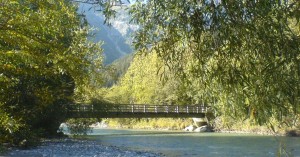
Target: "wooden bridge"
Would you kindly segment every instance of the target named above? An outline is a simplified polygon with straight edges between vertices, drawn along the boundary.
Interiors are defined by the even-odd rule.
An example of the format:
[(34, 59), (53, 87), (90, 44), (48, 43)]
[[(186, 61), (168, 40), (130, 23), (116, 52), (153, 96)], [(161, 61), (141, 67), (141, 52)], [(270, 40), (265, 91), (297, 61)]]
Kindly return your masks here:
[(188, 105), (184, 106), (168, 105), (130, 105), (126, 104), (122, 105), (114, 105), (110, 104), (106, 105), (94, 105), (88, 104), (84, 105), (82, 104), (80, 105), (73, 105), (69, 106), (67, 114), (67, 118), (183, 118), (192, 117), (203, 118), (208, 111), (209, 107), (202, 105)]

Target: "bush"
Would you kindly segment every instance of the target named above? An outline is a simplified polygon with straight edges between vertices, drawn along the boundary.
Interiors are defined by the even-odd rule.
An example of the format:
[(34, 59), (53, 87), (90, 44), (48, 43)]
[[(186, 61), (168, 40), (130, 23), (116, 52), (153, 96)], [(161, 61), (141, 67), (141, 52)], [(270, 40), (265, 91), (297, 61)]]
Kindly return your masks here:
[(138, 129), (164, 129), (177, 130), (181, 130), (185, 128), (187, 126), (193, 124), (193, 122), (191, 118), (140, 118), (142, 119), (134, 118), (118, 118), (114, 119), (109, 119), (108, 121), (108, 125), (111, 127), (131, 128)]
[(40, 140), (37, 132), (35, 131), (31, 131), (33, 130), (27, 127), (22, 127), (16, 132), (12, 134), (11, 135), (11, 143), (15, 145), (16, 146), (23, 148), (27, 148), (31, 147), (36, 146), (40, 143)]
[(90, 132), (92, 132), (92, 128), (89, 126), (96, 122), (96, 120), (94, 119), (78, 118), (76, 119), (69, 119), (66, 124), (67, 124), (68, 130), (69, 128), (69, 133), (76, 136), (81, 135), (86, 135)]

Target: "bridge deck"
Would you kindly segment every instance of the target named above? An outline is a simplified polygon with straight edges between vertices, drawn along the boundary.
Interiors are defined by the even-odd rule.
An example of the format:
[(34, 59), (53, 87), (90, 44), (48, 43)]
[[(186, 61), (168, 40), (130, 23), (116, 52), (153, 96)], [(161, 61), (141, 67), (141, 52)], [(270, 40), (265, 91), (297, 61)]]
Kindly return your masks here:
[(67, 117), (70, 118), (160, 118), (158, 117), (165, 118), (176, 118), (183, 117), (181, 118), (193, 117), (197, 117), (199, 118), (204, 117), (208, 110), (208, 107), (199, 105), (199, 106), (185, 106), (163, 105), (74, 105), (68, 110)]

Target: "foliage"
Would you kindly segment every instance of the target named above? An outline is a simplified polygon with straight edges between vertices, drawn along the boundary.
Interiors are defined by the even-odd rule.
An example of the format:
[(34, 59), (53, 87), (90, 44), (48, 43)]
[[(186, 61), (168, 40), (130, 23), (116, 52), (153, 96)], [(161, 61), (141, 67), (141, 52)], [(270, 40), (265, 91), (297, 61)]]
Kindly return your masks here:
[[(224, 123), (230, 124), (233, 119), (242, 122), (246, 119), (254, 120), (260, 124), (267, 124), (274, 128), (273, 124), (280, 126), (292, 126), (297, 125), (293, 117), (299, 117), (300, 97), (300, 66), (299, 48), (300, 42), (299, 11), (300, 1), (225, 1), (187, 0), (183, 1), (177, 0), (158, 0), (156, 1), (137, 1), (131, 5), (130, 11), (133, 21), (141, 26), (135, 35), (135, 47), (142, 52), (148, 53), (149, 57), (141, 55), (134, 60), (128, 71), (120, 81), (118, 86), (113, 86), (111, 91), (106, 95), (111, 101), (131, 103), (190, 103), (194, 104), (203, 103), (211, 105), (217, 116), (222, 116)], [(154, 52), (158, 57), (153, 63), (150, 59)], [(159, 75), (163, 78), (170, 78), (165, 82), (160, 82)]]
[[(186, 94), (188, 92), (186, 87), (180, 80), (170, 76), (174, 76), (162, 62), (158, 57), (156, 53), (152, 52), (151, 54), (146, 55), (140, 54), (136, 54), (127, 71), (120, 79), (118, 83), (109, 89), (105, 93), (104, 98), (114, 103), (127, 104), (133, 103), (134, 104), (155, 104), (160, 105), (165, 104), (172, 105), (176, 104), (179, 105), (194, 104), (192, 97)], [(189, 120), (184, 120), (180, 121), (179, 119), (175, 120), (166, 118), (168, 119), (112, 119), (108, 120), (109, 125), (113, 127), (141, 128), (146, 128), (150, 129), (157, 128), (182, 129), (189, 123)], [(164, 79), (165, 75), (169, 75), (169, 79)]]
[(236, 117), (251, 117), (261, 124), (270, 122), (273, 117), (280, 121), (291, 114), (299, 114), (300, 98), (300, 68), (299, 47), (300, 43), (299, 22), (300, 14), (298, 10), (300, 6), (300, 1), (240, 1), (236, 0), (230, 1), (210, 1), (202, 0), (198, 1), (190, 0), (160, 0), (156, 1), (138, 1), (133, 4), (130, 11), (133, 17), (133, 21), (142, 26), (135, 36), (135, 47), (141, 50), (154, 49), (158, 55), (187, 85), (197, 85), (197, 99), (201, 98), (206, 102), (211, 104), (220, 115), (226, 115)]
[[(2, 143), (8, 138), (10, 137), (8, 135), (13, 133), (17, 131), (18, 131), (21, 126), (20, 122), (17, 121), (7, 113), (6, 113), (0, 109), (0, 134), (5, 136), (1, 136), (0, 139), (0, 143)], [(1, 105), (0, 105), (1, 108), (3, 106)]]
[(80, 135), (88, 135), (86, 134), (92, 131), (92, 128), (89, 126), (91, 125), (96, 122), (95, 121), (94, 119), (78, 118), (80, 119), (69, 119), (66, 124), (67, 124), (68, 129), (70, 134), (77, 136)]
[[(136, 54), (132, 62), (124, 76), (120, 79), (118, 84), (112, 87), (109, 92), (105, 96), (105, 98), (111, 101), (116, 103), (120, 103), (147, 104), (159, 104), (172, 103), (174, 98), (171, 98), (176, 91), (176, 89), (172, 90), (166, 88), (173, 88), (173, 86), (176, 86), (175, 81), (173, 83), (171, 80), (164, 84), (169, 84), (164, 86), (162, 80), (161, 82), (160, 70), (166, 70), (162, 63), (158, 58), (154, 52), (150, 55), (146, 56), (140, 54)], [(173, 100), (166, 100), (171, 99)]]
[(126, 119), (122, 118), (124, 119), (108, 119), (107, 122), (110, 127), (123, 128), (142, 129), (158, 129), (177, 130), (181, 130), (188, 126), (192, 124), (192, 119), (188, 119), (182, 118), (184, 119), (178, 118), (148, 118), (136, 119), (128, 118), (130, 119)]
[[(111, 19), (116, 17), (117, 11), (114, 9), (112, 8), (115, 6), (119, 6), (125, 3), (124, 2), (123, 0), (70, 0), (73, 1), (83, 3), (89, 4), (92, 5), (97, 8), (97, 10), (102, 12), (105, 17), (105, 19), (104, 23), (111, 25), (110, 21)], [(128, 3), (130, 3), (130, 0), (127, 0)]]
[(119, 79), (124, 76), (124, 75), (128, 69), (134, 57), (134, 54), (132, 53), (116, 60), (108, 66), (108, 74), (106, 76), (106, 84), (109, 88), (110, 87), (114, 84), (116, 84)]
[[(4, 122), (1, 118), (1, 125), (7, 126), (6, 120), (18, 122), (22, 127), (22, 132), (19, 127), (17, 134), (12, 134), (7, 132), (3, 135), (13, 136), (16, 139), (14, 143), (21, 142), (29, 137), (30, 133), (35, 132), (35, 136), (44, 135), (51, 135), (55, 134), (60, 122), (64, 119), (64, 114), (67, 104), (73, 102), (74, 98), (74, 91), (79, 99), (84, 88), (97, 85), (100, 75), (98, 73), (102, 66), (102, 61), (100, 45), (92, 43), (87, 41), (88, 29), (81, 21), (76, 12), (76, 7), (73, 3), (64, 0), (54, 1), (42, 1), (30, 0), (26, 1), (14, 0), (5, 0), (0, 2), (0, 103), (3, 104), (0, 108), (0, 112), (4, 114)], [(9, 141), (11, 138), (4, 138)], [(90, 77), (92, 77), (93, 83)]]

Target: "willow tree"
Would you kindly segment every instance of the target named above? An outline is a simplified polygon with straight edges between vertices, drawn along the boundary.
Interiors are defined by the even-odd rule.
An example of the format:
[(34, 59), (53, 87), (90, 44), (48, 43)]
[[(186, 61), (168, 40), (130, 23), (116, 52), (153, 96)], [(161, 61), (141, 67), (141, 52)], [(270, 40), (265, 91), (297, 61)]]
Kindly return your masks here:
[(192, 83), (191, 78), (196, 78), (201, 88), (198, 96), (202, 98), (213, 105), (215, 109), (221, 113), (237, 117), (241, 115), (250, 116), (262, 123), (267, 122), (272, 118), (281, 119), (287, 115), (299, 114), (300, 98), (300, 34), (299, 29), (300, 1), (267, 0), (250, 1), (244, 0), (151, 0), (146, 2), (140, 1), (133, 4), (130, 10), (134, 22), (138, 23), (141, 27), (135, 36), (135, 48), (144, 50), (155, 49), (159, 56), (184, 80)]
[[(132, 21), (140, 25), (140, 29), (135, 33), (135, 48), (149, 53), (153, 48), (169, 67), (183, 80), (200, 87), (196, 96), (213, 105), (217, 112), (236, 117), (251, 117), (261, 123), (267, 122), (273, 118), (282, 121), (283, 117), (290, 115), (299, 115), (300, 97), (300, 35), (299, 31), (300, 7), (300, 2), (295, 0), (259, 0), (255, 1), (245, 0), (151, 0), (147, 1), (137, 0), (131, 6), (129, 10), (132, 16)], [(113, 1), (99, 0), (88, 2), (100, 5), (107, 17), (111, 17), (114, 12), (109, 8), (121, 1)]]
[[(78, 90), (83, 86), (89, 85), (90, 80), (89, 76), (96, 73), (101, 66), (102, 62), (101, 50), (98, 44), (89, 43), (87, 40), (88, 30), (81, 21), (76, 12), (76, 7), (73, 3), (63, 0), (56, 1), (46, 0), (41, 1), (31, 0), (5, 0), (0, 2), (0, 103), (1, 123), (0, 132), (1, 136), (0, 140), (12, 140), (9, 142), (17, 142), (25, 139), (30, 140), (28, 135), (32, 130), (52, 134), (56, 132), (57, 126), (52, 126), (58, 124), (66, 105), (74, 100), (74, 90)], [(19, 127), (9, 128), (15, 122), (20, 124)], [(3, 139), (2, 135), (6, 135)]]

